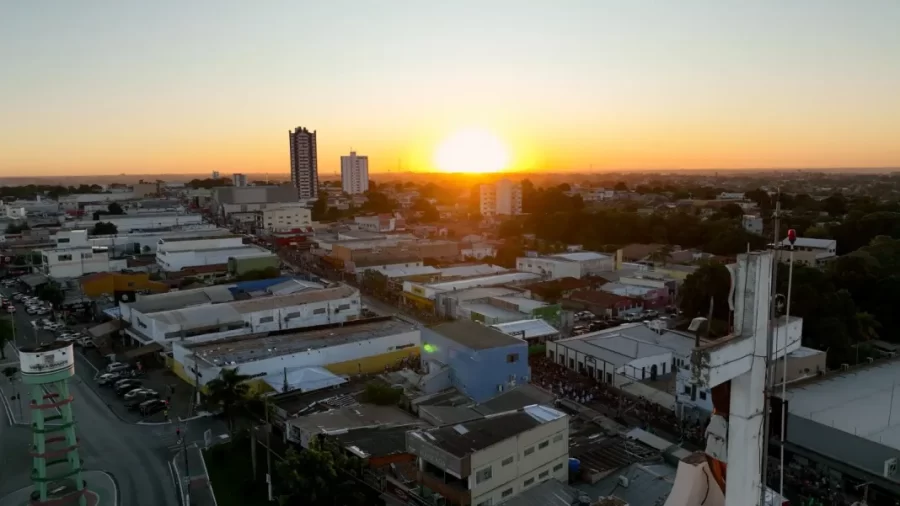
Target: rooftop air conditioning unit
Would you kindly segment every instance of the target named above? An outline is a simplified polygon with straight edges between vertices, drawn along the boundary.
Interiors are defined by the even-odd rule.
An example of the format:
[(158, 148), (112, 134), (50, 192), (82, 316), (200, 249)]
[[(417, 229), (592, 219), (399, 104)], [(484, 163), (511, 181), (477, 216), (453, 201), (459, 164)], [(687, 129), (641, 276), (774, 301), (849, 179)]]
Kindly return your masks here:
[(898, 469), (898, 458), (890, 458), (885, 461), (884, 464), (883, 474), (885, 478), (890, 478), (894, 477), (897, 473)]
[(624, 475), (619, 475), (617, 481), (619, 486), (623, 487), (624, 488), (628, 488), (629, 484), (629, 479)]

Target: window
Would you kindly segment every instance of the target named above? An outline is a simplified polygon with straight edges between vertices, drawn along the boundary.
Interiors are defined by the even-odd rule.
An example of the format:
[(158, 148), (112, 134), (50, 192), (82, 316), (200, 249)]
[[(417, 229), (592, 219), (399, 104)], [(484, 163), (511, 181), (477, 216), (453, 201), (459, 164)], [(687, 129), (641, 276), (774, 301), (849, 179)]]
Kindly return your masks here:
[(137, 320), (138, 326), (142, 328), (147, 328), (147, 326), (142, 320), (138, 319)]
[(72, 259), (72, 255), (70, 254), (60, 254), (62, 255), (58, 255), (57, 260), (60, 261), (71, 261)]
[(476, 484), (479, 484), (489, 480), (492, 478), (492, 468), (493, 467), (489, 466), (485, 468), (476, 472)]
[(691, 391), (690, 385), (685, 385), (683, 389), (683, 394), (688, 395), (692, 392)]
[(519, 354), (508, 354), (506, 359), (507, 363), (514, 363), (518, 362), (519, 358)]
[(563, 437), (563, 435), (562, 434), (558, 434), (553, 437), (553, 441), (554, 443), (562, 441)]
[(541, 449), (547, 448), (545, 447), (549, 446), (549, 440), (547, 440), (540, 443), (539, 443), (538, 447), (539, 451)]
[(326, 309), (324, 308), (318, 308), (313, 311), (313, 314), (324, 314), (326, 311)]
[(261, 317), (259, 321), (260, 324), (269, 323), (273, 322), (274, 321), (274, 317), (270, 316), (266, 317)]
[(534, 447), (530, 447), (524, 450), (524, 456), (526, 456), (530, 455), (534, 453), (535, 449)]
[(706, 400), (707, 396), (706, 392), (705, 391), (701, 391), (699, 394), (700, 399), (702, 400)]
[(511, 496), (513, 494), (513, 490), (514, 489), (510, 488), (505, 490), (501, 493), (501, 497), (504, 498)]
[(93, 255), (89, 253), (82, 253), (81, 256), (82, 259), (91, 259)]
[(501, 466), (506, 466), (514, 462), (514, 456), (509, 456), (511, 457), (508, 457), (501, 462)]
[(538, 479), (546, 479), (549, 475), (549, 470), (545, 470), (538, 475)]
[(554, 466), (553, 469), (554, 472), (557, 472), (561, 470), (563, 466), (563, 464), (558, 464)]
[(70, 243), (70, 239), (68, 238), (59, 238), (57, 241), (58, 244)]
[(533, 484), (535, 480), (534, 478), (530, 478), (526, 480), (525, 480), (523, 484), (524, 487), (527, 487)]
[(493, 499), (489, 498), (477, 504), (476, 506), (491, 506), (492, 504), (492, 500)]
[(340, 310), (345, 310), (350, 309), (350, 305), (348, 304), (341, 304), (343, 305), (339, 305), (338, 308)]

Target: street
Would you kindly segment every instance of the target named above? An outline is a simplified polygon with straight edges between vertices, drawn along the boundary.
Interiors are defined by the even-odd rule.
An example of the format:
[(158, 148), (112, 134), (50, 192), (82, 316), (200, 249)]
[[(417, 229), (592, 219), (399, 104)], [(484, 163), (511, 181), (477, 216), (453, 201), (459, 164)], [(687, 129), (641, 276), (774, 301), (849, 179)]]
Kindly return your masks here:
[[(169, 465), (177, 447), (176, 427), (182, 427), (188, 443), (198, 441), (202, 444), (204, 431), (209, 428), (217, 435), (226, 432), (221, 421), (209, 418), (202, 418), (181, 424), (138, 425), (126, 422), (112, 412), (105, 399), (100, 396), (93, 381), (94, 370), (82, 354), (80, 349), (76, 348), (76, 375), (70, 382), (75, 401), (74, 412), (80, 444), (80, 453), (85, 470), (102, 470), (113, 476), (118, 488), (119, 504), (130, 506), (174, 506), (180, 504)], [(31, 438), (29, 427), (15, 426), (11, 419), (0, 425), (0, 453), (5, 457), (3, 471), (0, 475), (0, 498), (29, 484), (29, 474), (32, 464), (28, 455)], [(30, 323), (31, 319), (21, 308), (14, 315), (17, 333), (17, 346), (34, 345), (37, 341), (48, 342), (54, 337), (46, 332), (36, 333)], [(7, 346), (7, 362), (15, 361), (15, 353)], [(10, 401), (12, 416), (18, 417), (16, 401)], [(4, 388), (4, 396), (8, 399), (6, 392), (11, 386), (5, 379), (0, 379)], [(8, 411), (3, 418), (11, 417)]]

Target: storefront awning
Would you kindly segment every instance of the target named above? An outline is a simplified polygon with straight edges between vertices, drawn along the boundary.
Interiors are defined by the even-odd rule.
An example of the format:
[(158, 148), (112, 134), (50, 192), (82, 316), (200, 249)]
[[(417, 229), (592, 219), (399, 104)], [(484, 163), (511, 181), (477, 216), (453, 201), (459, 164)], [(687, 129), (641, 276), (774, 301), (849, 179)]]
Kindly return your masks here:
[(97, 338), (104, 337), (117, 331), (123, 327), (123, 322), (120, 320), (112, 320), (95, 326), (90, 328), (88, 331), (91, 337)]
[(162, 351), (163, 347), (160, 343), (155, 342), (150, 344), (149, 344), (138, 347), (138, 348), (127, 351), (124, 355), (124, 361), (131, 361), (152, 353), (156, 353)]

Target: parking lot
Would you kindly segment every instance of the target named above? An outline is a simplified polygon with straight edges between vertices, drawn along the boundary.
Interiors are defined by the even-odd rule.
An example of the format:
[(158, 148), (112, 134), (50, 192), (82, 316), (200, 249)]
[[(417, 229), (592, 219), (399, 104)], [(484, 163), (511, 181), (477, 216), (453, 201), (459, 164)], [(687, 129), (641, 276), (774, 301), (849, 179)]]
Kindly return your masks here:
[[(140, 368), (134, 387), (154, 390), (159, 399), (167, 402), (168, 406), (143, 415), (136, 404), (129, 407), (138, 397), (126, 400), (115, 393), (113, 385), (104, 386), (100, 384), (99, 377), (106, 369), (112, 360), (98, 351), (89, 337), (88, 329), (95, 323), (61, 325), (51, 311), (28, 314), (25, 301), (12, 299), (13, 293), (19, 292), (19, 285), (0, 284), (0, 296), (8, 302), (1, 309), (14, 318), (17, 347), (45, 344), (59, 340), (69, 340), (73, 342), (76, 353), (76, 374), (103, 399), (111, 411), (124, 421), (134, 423), (141, 422), (156, 423), (190, 417), (194, 411), (192, 403), (193, 389), (164, 367), (152, 366)], [(115, 357), (121, 359), (130, 350), (117, 344), (114, 348)], [(14, 311), (8, 311), (7, 305), (13, 305)], [(147, 361), (153, 365), (159, 362)]]

